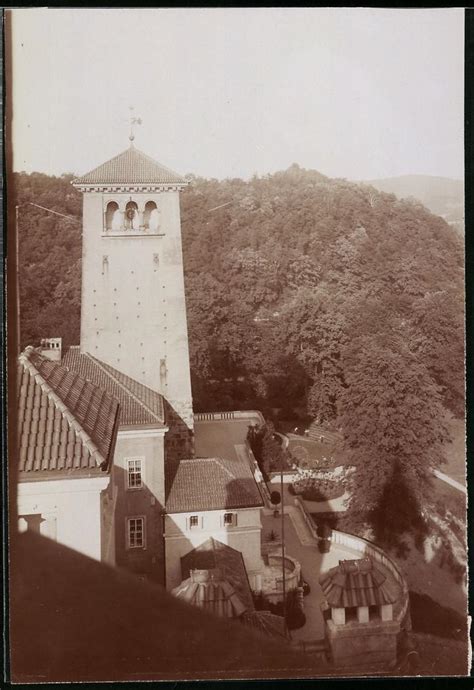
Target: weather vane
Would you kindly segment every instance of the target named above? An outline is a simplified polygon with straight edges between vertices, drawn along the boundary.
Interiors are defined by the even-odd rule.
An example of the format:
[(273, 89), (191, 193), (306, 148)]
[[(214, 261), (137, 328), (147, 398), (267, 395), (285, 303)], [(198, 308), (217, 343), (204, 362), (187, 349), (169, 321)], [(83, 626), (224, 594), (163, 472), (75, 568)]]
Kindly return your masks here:
[(134, 131), (134, 126), (137, 125), (141, 125), (142, 123), (142, 119), (138, 117), (135, 117), (133, 113), (135, 107), (131, 106), (129, 107), (130, 113), (130, 132), (129, 139), (132, 144), (135, 138)]

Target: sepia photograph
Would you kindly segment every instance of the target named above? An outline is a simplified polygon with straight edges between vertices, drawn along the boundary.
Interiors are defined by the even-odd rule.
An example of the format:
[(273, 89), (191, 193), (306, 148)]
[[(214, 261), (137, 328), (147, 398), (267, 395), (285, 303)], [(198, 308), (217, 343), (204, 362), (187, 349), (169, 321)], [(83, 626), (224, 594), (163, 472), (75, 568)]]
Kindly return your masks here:
[(464, 76), (464, 9), (269, 8), (4, 9), (4, 67), (8, 432), (8, 679), (12, 684), (276, 679), (466, 677), (470, 672), (468, 596), (465, 377)]

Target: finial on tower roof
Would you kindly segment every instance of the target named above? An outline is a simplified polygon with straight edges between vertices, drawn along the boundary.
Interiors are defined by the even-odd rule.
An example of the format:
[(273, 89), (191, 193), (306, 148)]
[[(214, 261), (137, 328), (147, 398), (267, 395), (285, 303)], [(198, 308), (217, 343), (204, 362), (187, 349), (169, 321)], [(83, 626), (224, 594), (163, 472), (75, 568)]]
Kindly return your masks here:
[(133, 106), (129, 106), (130, 112), (130, 132), (129, 139), (131, 143), (130, 145), (133, 146), (133, 142), (135, 138), (134, 133), (134, 125), (139, 125), (143, 124), (141, 118), (138, 118), (133, 115), (134, 108)]

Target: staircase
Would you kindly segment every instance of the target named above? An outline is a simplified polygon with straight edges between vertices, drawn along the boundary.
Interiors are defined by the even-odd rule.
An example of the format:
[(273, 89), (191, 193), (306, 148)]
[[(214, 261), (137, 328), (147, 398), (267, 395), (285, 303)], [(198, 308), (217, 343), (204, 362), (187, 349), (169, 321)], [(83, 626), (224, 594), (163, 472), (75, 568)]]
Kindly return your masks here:
[(323, 437), (323, 443), (327, 443), (329, 445), (334, 445), (342, 440), (342, 435), (338, 431), (330, 430), (320, 425), (315, 422), (312, 422), (308, 429), (308, 433), (304, 436), (307, 438), (319, 443)]
[(315, 540), (303, 518), (300, 511), (294, 506), (285, 506), (285, 513), (289, 516), (301, 544), (305, 546), (315, 546)]

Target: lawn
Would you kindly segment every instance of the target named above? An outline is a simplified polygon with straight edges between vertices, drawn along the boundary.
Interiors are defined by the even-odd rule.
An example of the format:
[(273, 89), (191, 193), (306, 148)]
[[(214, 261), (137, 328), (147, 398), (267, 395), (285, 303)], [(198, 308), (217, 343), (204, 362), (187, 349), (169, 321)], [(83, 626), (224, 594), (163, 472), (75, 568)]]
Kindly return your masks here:
[[(325, 443), (321, 443), (311, 440), (303, 438), (290, 438), (288, 450), (295, 459), (301, 468), (314, 469), (322, 469), (335, 466), (335, 458), (334, 456), (335, 448), (333, 444)], [(337, 464), (343, 464), (339, 455)]]

